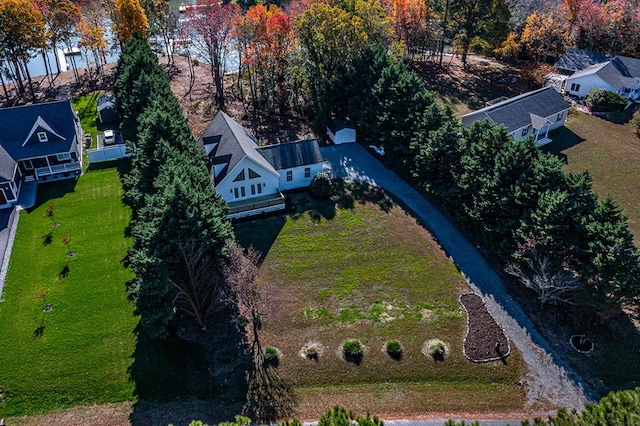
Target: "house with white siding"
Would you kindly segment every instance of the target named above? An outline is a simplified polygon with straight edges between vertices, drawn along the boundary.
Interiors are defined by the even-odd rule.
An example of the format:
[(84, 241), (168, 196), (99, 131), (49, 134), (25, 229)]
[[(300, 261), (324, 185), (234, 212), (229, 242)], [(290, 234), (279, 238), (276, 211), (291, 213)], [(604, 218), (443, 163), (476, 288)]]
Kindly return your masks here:
[(597, 57), (592, 57), (593, 61), (600, 60), (604, 61), (591, 64), (590, 61), (574, 61), (573, 67), (577, 69), (565, 79), (564, 86), (564, 92), (569, 95), (581, 98), (585, 97), (593, 89), (604, 89), (617, 94), (632, 101), (640, 101), (640, 59), (622, 56), (611, 57), (603, 56)]
[(212, 182), (217, 192), (227, 201), (229, 207), (228, 218), (238, 218), (285, 209), (283, 191), (307, 187), (315, 175), (323, 170), (324, 161), (316, 139), (302, 140), (275, 145), (261, 146), (253, 135), (225, 113), (219, 111), (197, 142), (208, 158)]
[(546, 87), (498, 102), (476, 111), (462, 116), (461, 120), (464, 127), (469, 127), (473, 122), (486, 120), (495, 125), (503, 125), (516, 141), (531, 136), (541, 146), (553, 141), (548, 137), (549, 132), (563, 126), (567, 117), (570, 106), (558, 92), (552, 87)]

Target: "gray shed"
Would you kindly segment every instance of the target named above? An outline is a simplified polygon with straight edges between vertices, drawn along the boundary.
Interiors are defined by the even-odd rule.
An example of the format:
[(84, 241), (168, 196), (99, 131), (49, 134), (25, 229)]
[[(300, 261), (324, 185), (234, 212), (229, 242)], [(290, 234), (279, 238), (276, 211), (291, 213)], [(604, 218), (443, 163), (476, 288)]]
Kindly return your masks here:
[(115, 109), (115, 96), (112, 94), (105, 94), (98, 98), (97, 103), (97, 109), (99, 121), (104, 124), (109, 123), (116, 123), (119, 121), (118, 116)]

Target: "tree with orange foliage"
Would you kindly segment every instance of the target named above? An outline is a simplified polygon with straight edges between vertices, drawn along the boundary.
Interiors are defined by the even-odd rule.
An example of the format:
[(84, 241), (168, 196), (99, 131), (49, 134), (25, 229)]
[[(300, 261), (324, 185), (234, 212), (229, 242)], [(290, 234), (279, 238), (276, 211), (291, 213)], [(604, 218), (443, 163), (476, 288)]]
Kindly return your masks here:
[(427, 10), (422, 0), (387, 0), (385, 6), (390, 17), (393, 23), (393, 28), (396, 39), (405, 49), (405, 53), (414, 53), (417, 47), (422, 45), (423, 40), (426, 34), (426, 22), (427, 18), (426, 14)]
[[(96, 71), (98, 75), (102, 74), (102, 67), (105, 63), (103, 60), (107, 46), (107, 43), (104, 37), (105, 33), (103, 28), (92, 23), (83, 21), (78, 26), (78, 31), (80, 35), (79, 47), (84, 48), (91, 52), (95, 61)], [(86, 64), (90, 64), (88, 60)]]
[(521, 42), (529, 55), (540, 62), (546, 62), (549, 57), (556, 58), (564, 53), (568, 28), (565, 20), (552, 11), (550, 12), (542, 12), (534, 11), (526, 20), (525, 26), (521, 36)]
[(42, 15), (30, 0), (1, 0), (0, 5), (0, 62), (5, 63), (11, 78), (17, 82), (19, 94), (25, 94), (25, 87), (22, 81), (26, 76), (31, 96), (35, 96), (32, 85), (31, 77), (27, 67), (27, 63), (35, 52), (45, 47), (45, 23)]
[(250, 94), (254, 107), (264, 108), (270, 113), (274, 113), (277, 107), (281, 112), (289, 107), (286, 75), (288, 68), (290, 51), (293, 41), (292, 19), (281, 9), (274, 5), (267, 7), (260, 5), (249, 8), (246, 14), (237, 20), (237, 37), (242, 49), (242, 65), (245, 69), (249, 78)]
[(123, 45), (127, 42), (136, 31), (142, 34), (146, 37), (148, 26), (148, 22), (145, 13), (138, 0), (115, 0), (115, 7), (116, 31), (119, 42)]
[[(47, 0), (47, 12), (44, 16), (47, 29), (47, 34), (49, 43), (54, 53), (57, 49), (58, 43), (64, 42), (75, 35), (75, 29), (81, 19), (81, 15), (79, 9), (76, 4), (69, 0)], [(58, 55), (54, 55), (55, 57), (58, 74), (60, 71), (60, 64), (58, 59)]]

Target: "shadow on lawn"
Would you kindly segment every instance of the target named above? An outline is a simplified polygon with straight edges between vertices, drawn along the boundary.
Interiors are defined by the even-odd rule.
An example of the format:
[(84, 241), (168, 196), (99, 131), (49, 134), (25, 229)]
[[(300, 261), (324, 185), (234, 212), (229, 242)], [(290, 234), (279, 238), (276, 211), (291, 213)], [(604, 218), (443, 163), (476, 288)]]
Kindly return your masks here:
[(67, 193), (71, 193), (75, 191), (75, 187), (77, 183), (77, 179), (68, 179), (52, 182), (38, 183), (36, 201), (35, 205), (27, 210), (30, 214), (32, 212), (44, 204), (47, 204), (50, 200), (64, 197)]
[(542, 147), (542, 151), (549, 153), (559, 158), (563, 163), (568, 164), (568, 158), (564, 151), (583, 142), (585, 139), (575, 133), (568, 128), (563, 126), (551, 132), (549, 136), (552, 140), (552, 142)]
[(241, 413), (249, 416), (256, 421), (270, 421), (292, 412), (292, 402), (290, 388), (275, 372), (255, 360), (254, 351), (247, 343), (246, 337), (229, 318), (235, 317), (228, 308), (212, 316), (206, 331), (201, 331), (182, 318), (175, 332), (182, 337), (172, 336), (165, 340), (152, 339), (137, 328), (137, 342), (132, 364), (129, 369), (130, 377), (135, 386), (135, 393), (138, 399), (129, 418), (132, 425), (147, 425), (186, 424), (195, 418), (210, 424), (233, 420), (234, 416)]

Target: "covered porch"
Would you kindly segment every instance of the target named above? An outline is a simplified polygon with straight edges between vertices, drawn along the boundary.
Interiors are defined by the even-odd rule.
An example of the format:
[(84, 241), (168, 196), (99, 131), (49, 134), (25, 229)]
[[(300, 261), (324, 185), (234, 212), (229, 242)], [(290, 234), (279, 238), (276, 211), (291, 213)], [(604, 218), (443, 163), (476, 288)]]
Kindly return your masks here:
[(552, 123), (546, 118), (530, 113), (531, 122), (534, 132), (534, 138), (538, 145), (542, 146), (547, 144), (553, 141), (548, 137), (549, 130)]
[(243, 200), (236, 201), (228, 203), (229, 208), (227, 216), (230, 219), (234, 219), (256, 215), (285, 209), (285, 200), (283, 194), (278, 192), (273, 194), (264, 195)]

